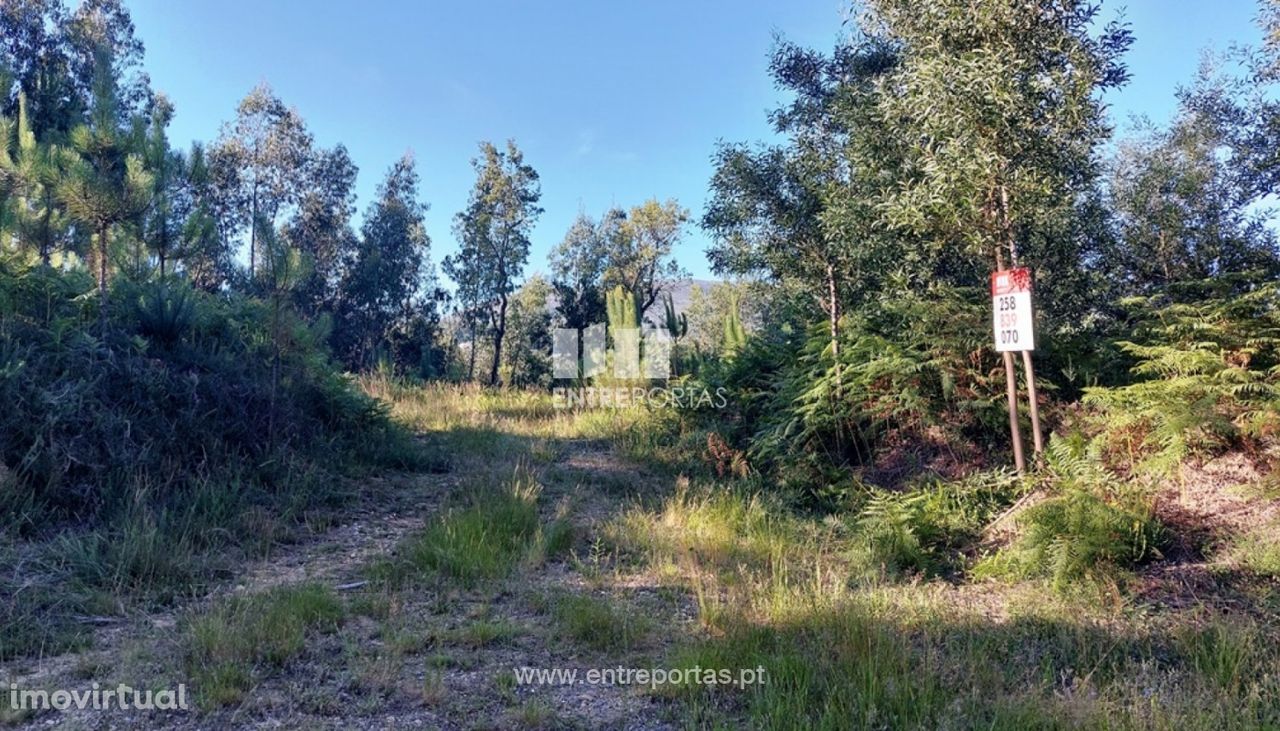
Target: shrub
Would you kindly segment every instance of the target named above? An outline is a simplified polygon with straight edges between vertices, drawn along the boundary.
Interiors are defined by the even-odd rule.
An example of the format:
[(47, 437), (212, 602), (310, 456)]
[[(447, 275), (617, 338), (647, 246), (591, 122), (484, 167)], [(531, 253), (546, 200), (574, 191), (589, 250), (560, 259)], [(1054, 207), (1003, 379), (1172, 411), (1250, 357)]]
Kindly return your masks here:
[(902, 492), (876, 490), (856, 519), (860, 545), (874, 568), (882, 568), (891, 572), (911, 572), (934, 573), (946, 570), (958, 564), (962, 550), (979, 538), (981, 529), (1025, 492), (1027, 485), (1009, 470), (976, 473), (962, 480), (948, 481), (937, 479), (927, 480)]
[(1102, 580), (1113, 577), (1117, 571), (1133, 567), (1143, 561), (1160, 555), (1159, 548), (1164, 539), (1163, 530), (1148, 506), (1131, 501), (1124, 503), (1110, 501), (1081, 489), (1069, 488), (1063, 495), (1046, 500), (1028, 509), (1018, 520), (1023, 533), (1014, 545), (976, 565), (974, 571), (975, 578), (986, 578), (1003, 574), (1019, 577), (1043, 576), (1050, 579), (1055, 589), (1064, 590), (1072, 583), (1081, 579)]
[[(1003, 386), (990, 351), (987, 315), (975, 303), (984, 301), (976, 292), (939, 285), (918, 297), (886, 298), (842, 318), (838, 348), (833, 348), (827, 324), (814, 326), (805, 334), (782, 332), (752, 339), (733, 359), (703, 376), (733, 393), (728, 419), (737, 428), (725, 431), (731, 447), (745, 446), (751, 466), (777, 477), (804, 502), (832, 505), (846, 499), (855, 469), (876, 464), (890, 445), (923, 454), (940, 444), (1000, 444)], [(898, 483), (919, 476), (917, 470), (894, 477)]]
[(7, 406), (0, 415), (0, 457), (41, 506), (23, 517), (8, 513), (25, 529), (67, 518), (105, 522), (114, 517), (140, 479), (156, 505), (179, 500), (185, 484), (232, 465), (250, 465), (250, 479), (268, 485), (281, 482), (279, 467), (302, 457), (337, 469), (354, 460), (387, 455), (397, 438), (383, 408), (336, 371), (323, 349), (323, 334), (295, 317), (273, 340), (269, 309), (257, 300), (196, 292), (178, 281), (141, 287), (122, 280), (112, 300), (118, 303), (107, 331), (102, 333), (81, 298), (91, 287), (87, 279), (0, 260), (0, 387), (0, 398)]

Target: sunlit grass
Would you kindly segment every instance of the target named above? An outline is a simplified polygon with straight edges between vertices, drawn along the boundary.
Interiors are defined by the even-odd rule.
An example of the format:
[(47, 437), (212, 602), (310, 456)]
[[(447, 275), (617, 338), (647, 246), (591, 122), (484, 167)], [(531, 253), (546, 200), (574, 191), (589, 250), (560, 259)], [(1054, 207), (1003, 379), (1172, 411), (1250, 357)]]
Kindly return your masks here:
[[(669, 413), (630, 409), (577, 412), (555, 410), (543, 395), (435, 386), (395, 392), (396, 416), (474, 456), (496, 447), (526, 456), (530, 465), (551, 467), (582, 440), (608, 440), (631, 461), (662, 466), (644, 479), (661, 482), (638, 503), (619, 504), (586, 535), (579, 536), (572, 564), (591, 591), (551, 594), (539, 610), (552, 618), (554, 639), (597, 652), (629, 652), (656, 634), (613, 597), (619, 582), (648, 583), (692, 603), (696, 621), (671, 635), (667, 667), (764, 668), (770, 683), (746, 688), (689, 685), (657, 691), (673, 701), (681, 722), (691, 727), (822, 728), (1116, 728), (1163, 729), (1272, 728), (1280, 725), (1280, 676), (1268, 670), (1280, 660), (1275, 627), (1257, 621), (1190, 610), (1150, 614), (1113, 589), (1110, 595), (1075, 578), (1116, 560), (1108, 544), (1079, 556), (1081, 570), (1062, 573), (1055, 593), (1041, 570), (1009, 583), (974, 583), (967, 569), (991, 550), (975, 548), (985, 526), (1031, 487), (1002, 472), (983, 473), (960, 482), (931, 482), (879, 497), (903, 510), (875, 512), (867, 500), (842, 514), (799, 514), (761, 479), (711, 480), (699, 454), (707, 429)], [(536, 509), (501, 564), (537, 569), (539, 553), (575, 544), (574, 537), (536, 519)], [(474, 512), (474, 531), (428, 526), (430, 556), (479, 554), (464, 537), (507, 524), (505, 508), (488, 506)], [(1239, 564), (1267, 574), (1271, 542), (1258, 538), (1234, 544)], [(1057, 531), (1045, 539), (1069, 552), (1098, 542), (1063, 543), (1058, 534), (1092, 536), (1095, 524), (1124, 533), (1133, 521), (1091, 521), (1076, 533)], [(428, 573), (440, 574), (444, 561), (428, 566)], [(480, 622), (478, 642), (491, 628)], [(457, 520), (469, 507), (447, 513)]]
[(376, 564), (372, 569), (375, 576), (394, 585), (434, 576), (450, 579), (469, 586), (481, 581), (506, 576), (519, 564), (539, 534), (540, 529), (537, 502), (540, 486), (527, 471), (521, 470), (501, 487), (480, 487), (470, 495), (465, 506), (447, 510), (430, 520), (426, 527), (402, 543), (395, 557)]

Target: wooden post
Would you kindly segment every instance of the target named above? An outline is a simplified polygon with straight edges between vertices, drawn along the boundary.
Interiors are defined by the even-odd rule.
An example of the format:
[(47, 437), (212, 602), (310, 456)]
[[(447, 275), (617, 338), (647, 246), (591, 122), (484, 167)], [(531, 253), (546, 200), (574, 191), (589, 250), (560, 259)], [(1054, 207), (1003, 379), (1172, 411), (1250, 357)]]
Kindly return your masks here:
[[(1031, 419), (1034, 452), (1038, 460), (1043, 452), (1043, 441), (1038, 410), (1038, 395), (1030, 351), (1022, 350), (1021, 353), (1027, 382), (1029, 399), (1029, 412)], [(1015, 268), (1019, 266), (1018, 250), (1009, 213), (1008, 193), (1006, 187), (1000, 184), (1000, 206), (1003, 219), (1002, 223), (1010, 253), (1011, 264)], [(1006, 365), (1008, 372), (1012, 373), (1011, 366)], [(1023, 470), (1019, 465), (1019, 473)], [(1011, 355), (1007, 363), (1012, 360)], [(1018, 450), (1022, 447), (1019, 443)]]
[(1025, 473), (1026, 466), (1021, 438), (1018, 414), (1016, 380), (1014, 360), (1011, 352), (1006, 351), (1002, 354), (1006, 373), (1008, 409), (1010, 424), (1011, 437), (1013, 446), (1016, 469), (1019, 475)]
[[(1014, 360), (1011, 352), (1006, 351), (1002, 353), (1006, 377), (1007, 405), (1009, 417), (1011, 438), (1012, 442), (1017, 473), (1021, 475), (1025, 473), (1025, 460), (1018, 416), (1016, 378)], [(999, 243), (996, 247), (997, 271), (1004, 269), (1002, 252)]]
[(1031, 355), (1030, 351), (1021, 351), (1027, 381), (1029, 400), (1029, 413), (1031, 418), (1034, 453), (1038, 459), (1043, 453), (1043, 441), (1038, 409), (1038, 397)]

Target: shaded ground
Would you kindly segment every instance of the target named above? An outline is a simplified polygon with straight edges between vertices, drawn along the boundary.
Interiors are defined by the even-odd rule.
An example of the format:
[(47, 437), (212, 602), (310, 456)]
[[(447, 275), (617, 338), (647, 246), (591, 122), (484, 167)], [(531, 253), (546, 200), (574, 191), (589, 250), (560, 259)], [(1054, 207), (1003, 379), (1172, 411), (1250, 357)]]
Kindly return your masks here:
[[(348, 615), (337, 632), (309, 635), (307, 650), (284, 668), (267, 676), (236, 704), (184, 713), (79, 710), (10, 715), (19, 727), (106, 728), (452, 728), (565, 727), (647, 729), (670, 728), (669, 714), (647, 695), (633, 688), (604, 685), (518, 686), (512, 672), (514, 668), (611, 667), (622, 662), (650, 664), (673, 636), (647, 629), (689, 619), (681, 598), (641, 584), (607, 589), (605, 558), (592, 552), (597, 523), (608, 518), (621, 499), (644, 492), (647, 477), (622, 461), (600, 442), (582, 441), (542, 447), (534, 470), (545, 486), (540, 502), (546, 511), (568, 512), (578, 537), (570, 554), (503, 581), (474, 588), (410, 588), (391, 591), (368, 578), (371, 562), (395, 554), (397, 545), (473, 482), (474, 475), (460, 488), (460, 474), (474, 470), (496, 475), (531, 457), (529, 445), (494, 455), (469, 456), (452, 473), (440, 475), (387, 475), (368, 482), (361, 500), (338, 526), (302, 543), (278, 548), (270, 557), (247, 566), (237, 579), (214, 596), (171, 612), (102, 618), (88, 650), (14, 663), (0, 669), (0, 676), (22, 688), (89, 690), (93, 685), (165, 688), (187, 681), (190, 694), (200, 697), (184, 676), (182, 622), (228, 596), (256, 595), (276, 587), (318, 583), (333, 590), (348, 605)], [(554, 626), (551, 606), (558, 598), (571, 595), (595, 596), (645, 620), (635, 646), (601, 652), (567, 641)]]
[[(25, 688), (170, 687), (185, 682), (200, 707), (188, 713), (96, 711), (0, 715), (17, 727), (214, 729), (555, 728), (663, 729), (696, 726), (935, 728), (1115, 727), (1180, 728), (1270, 727), (1276, 698), (1273, 665), (1279, 588), (1256, 564), (1255, 536), (1273, 533), (1280, 510), (1255, 462), (1234, 454), (1191, 468), (1159, 489), (1157, 511), (1179, 540), (1165, 557), (1142, 568), (1124, 585), (1053, 594), (1041, 583), (994, 584), (951, 574), (946, 579), (856, 574), (850, 551), (858, 541), (841, 520), (800, 518), (732, 487), (694, 484), (653, 460), (632, 460), (645, 436), (629, 424), (612, 443), (591, 420), (549, 411), (535, 398), (434, 391), (397, 400), (397, 417), (415, 426), (451, 465), (441, 474), (389, 474), (363, 482), (360, 499), (337, 525), (252, 563), (212, 595), (163, 613), (102, 617), (89, 650), (0, 666), (0, 678)], [(412, 541), (475, 497), (523, 473), (537, 483), (537, 520), (544, 530), (559, 520), (573, 526), (563, 547), (522, 551), (507, 575), (473, 582), (420, 574), (393, 586), (370, 567), (407, 558)], [(336, 606), (338, 621), (308, 624), (304, 643), (277, 659), (247, 655), (247, 681), (217, 684), (192, 663), (193, 628), (232, 604), (309, 586)], [(759, 692), (652, 689), (644, 685), (522, 684), (517, 669), (668, 668), (696, 664), (711, 667), (767, 666), (778, 682)], [(1013, 519), (1002, 521), (987, 543), (1007, 542)], [(252, 630), (252, 616), (226, 625), (226, 634)]]

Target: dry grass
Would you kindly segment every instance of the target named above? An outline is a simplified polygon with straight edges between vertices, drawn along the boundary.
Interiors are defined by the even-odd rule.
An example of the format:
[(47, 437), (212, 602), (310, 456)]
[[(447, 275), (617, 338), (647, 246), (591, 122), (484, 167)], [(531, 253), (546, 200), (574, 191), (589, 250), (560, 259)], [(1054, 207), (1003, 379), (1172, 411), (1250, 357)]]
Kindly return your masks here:
[[(369, 382), (429, 447), (445, 444), (456, 490), (427, 508), (423, 526), (377, 563), (389, 580), (340, 596), (307, 584), (224, 602), (183, 622), (184, 667), (208, 705), (283, 695), (314, 698), (274, 712), (300, 725), (334, 716), (361, 723), (387, 708), (427, 726), (588, 727), (668, 721), (692, 728), (1115, 728), (1160, 729), (1274, 728), (1280, 725), (1279, 597), (1269, 571), (1274, 543), (1261, 533), (1228, 531), (1190, 599), (1168, 604), (1144, 592), (1159, 574), (1179, 567), (1168, 559), (1135, 570), (1137, 582), (1076, 584), (1056, 593), (1045, 579), (979, 583), (968, 571), (983, 550), (955, 545), (1026, 489), (995, 476), (919, 488), (924, 506), (894, 524), (928, 550), (939, 541), (960, 569), (933, 575), (888, 567), (894, 552), (868, 551), (869, 522), (857, 506), (828, 516), (795, 512), (759, 479), (713, 479), (690, 450), (700, 426), (641, 411), (578, 413), (556, 411), (542, 395)], [(665, 668), (764, 669), (770, 683), (746, 688), (689, 684), (657, 688), (651, 701), (626, 688), (518, 688), (512, 667), (581, 665), (637, 664)], [(354, 692), (369, 701), (336, 708), (330, 699)], [(645, 471), (621, 454), (662, 469)]]

